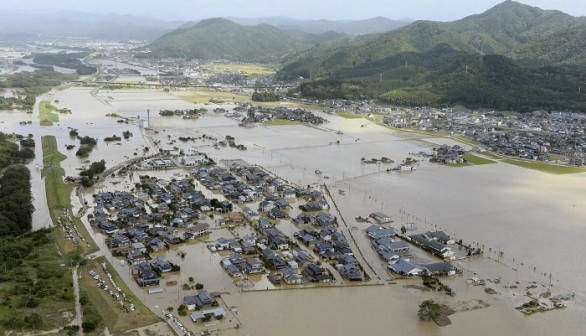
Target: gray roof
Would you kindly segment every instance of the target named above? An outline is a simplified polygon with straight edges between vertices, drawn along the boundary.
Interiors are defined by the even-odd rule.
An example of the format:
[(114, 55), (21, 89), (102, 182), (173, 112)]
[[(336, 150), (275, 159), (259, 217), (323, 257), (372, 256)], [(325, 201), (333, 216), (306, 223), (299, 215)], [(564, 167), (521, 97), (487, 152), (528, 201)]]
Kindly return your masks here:
[(423, 268), (410, 263), (406, 261), (401, 259), (397, 263), (389, 265), (389, 268), (394, 272), (400, 274), (407, 274), (415, 270), (423, 270)]

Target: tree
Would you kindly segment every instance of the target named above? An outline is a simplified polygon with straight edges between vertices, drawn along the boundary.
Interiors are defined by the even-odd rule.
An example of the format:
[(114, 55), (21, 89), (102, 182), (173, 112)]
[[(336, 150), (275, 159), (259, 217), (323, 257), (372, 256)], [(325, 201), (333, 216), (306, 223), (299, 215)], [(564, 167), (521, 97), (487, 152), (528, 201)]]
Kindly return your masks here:
[(433, 300), (424, 300), (419, 306), (419, 308), (418, 315), (421, 320), (433, 320), (439, 317), (439, 316), (441, 312), (441, 305)]
[(178, 308), (178, 314), (181, 316), (187, 316), (187, 306), (186, 306), (183, 304), (181, 304)]

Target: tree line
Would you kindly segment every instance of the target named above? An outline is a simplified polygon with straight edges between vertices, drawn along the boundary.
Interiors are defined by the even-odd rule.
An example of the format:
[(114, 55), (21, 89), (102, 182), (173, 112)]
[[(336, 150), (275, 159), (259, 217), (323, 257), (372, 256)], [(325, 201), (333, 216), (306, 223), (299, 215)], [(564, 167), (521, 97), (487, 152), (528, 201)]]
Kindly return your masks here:
[(16, 236), (32, 230), (32, 214), (34, 210), (32, 202), (30, 175), (28, 168), (22, 165), (14, 165), (8, 167), (0, 179), (0, 236), (12, 235)]
[(50, 88), (61, 85), (65, 81), (70, 81), (78, 78), (77, 74), (64, 74), (48, 69), (41, 69), (31, 72), (24, 71), (19, 73), (15, 73), (10, 75), (0, 82), (0, 88), (15, 89), (21, 89), (20, 93), (13, 97), (4, 97), (0, 96), (0, 109), (7, 110), (18, 109), (32, 111), (36, 100), (36, 97), (50, 90)]

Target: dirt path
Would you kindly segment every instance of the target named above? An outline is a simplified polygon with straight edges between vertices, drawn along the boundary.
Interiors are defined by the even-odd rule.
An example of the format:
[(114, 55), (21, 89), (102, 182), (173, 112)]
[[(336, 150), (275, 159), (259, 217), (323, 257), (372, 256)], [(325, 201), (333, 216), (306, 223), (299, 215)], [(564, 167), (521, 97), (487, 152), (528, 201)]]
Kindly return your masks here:
[(80, 292), (79, 283), (80, 275), (78, 275), (78, 268), (77, 266), (72, 270), (73, 276), (73, 285), (75, 297), (75, 305), (76, 315), (74, 320), (72, 324), (79, 326), (79, 331), (77, 335), (82, 336), (83, 334), (82, 324), (83, 318), (80, 301)]

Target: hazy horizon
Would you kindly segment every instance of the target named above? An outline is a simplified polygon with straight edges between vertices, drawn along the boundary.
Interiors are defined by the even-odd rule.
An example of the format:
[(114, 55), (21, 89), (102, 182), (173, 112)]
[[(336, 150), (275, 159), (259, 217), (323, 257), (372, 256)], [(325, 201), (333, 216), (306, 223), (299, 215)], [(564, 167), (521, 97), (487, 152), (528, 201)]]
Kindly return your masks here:
[[(58, 10), (100, 14), (111, 14), (144, 16), (166, 21), (189, 21), (217, 17), (259, 18), (280, 16), (298, 19), (356, 20), (380, 16), (396, 20), (409, 19), (416, 20), (453, 21), (471, 15), (481, 13), (504, 1), (502, 0), (411, 0), (368, 0), (363, 2), (323, 0), (319, 2), (312, 0), (217, 0), (205, 1), (195, 0), (187, 2), (180, 0), (168, 0), (164, 2), (151, 0), (130, 1), (108, 0), (29, 0), (25, 2), (14, 3), (0, 12), (23, 11), (45, 12)], [(523, 0), (518, 2), (544, 9), (556, 9), (575, 16), (586, 16), (586, 1), (580, 0)]]

